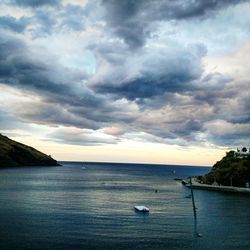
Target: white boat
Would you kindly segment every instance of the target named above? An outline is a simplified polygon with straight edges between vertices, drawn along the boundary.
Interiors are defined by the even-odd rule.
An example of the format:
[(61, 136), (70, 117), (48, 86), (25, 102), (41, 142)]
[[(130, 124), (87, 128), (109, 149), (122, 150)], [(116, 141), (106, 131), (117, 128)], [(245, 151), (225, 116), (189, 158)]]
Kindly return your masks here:
[(148, 208), (144, 206), (134, 206), (135, 210), (141, 212), (149, 212), (149, 208)]

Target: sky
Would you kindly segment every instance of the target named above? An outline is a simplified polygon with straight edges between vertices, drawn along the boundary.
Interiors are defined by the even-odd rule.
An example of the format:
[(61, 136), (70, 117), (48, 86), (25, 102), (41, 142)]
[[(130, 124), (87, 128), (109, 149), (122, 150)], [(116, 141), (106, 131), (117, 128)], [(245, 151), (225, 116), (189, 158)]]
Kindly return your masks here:
[(158, 163), (188, 165), (212, 165), (224, 155), (227, 150), (250, 145), (250, 101), (250, 1), (237, 0), (96, 0), (1, 0), (0, 5), (0, 133), (8, 136), (13, 139), (32, 146), (59, 160)]

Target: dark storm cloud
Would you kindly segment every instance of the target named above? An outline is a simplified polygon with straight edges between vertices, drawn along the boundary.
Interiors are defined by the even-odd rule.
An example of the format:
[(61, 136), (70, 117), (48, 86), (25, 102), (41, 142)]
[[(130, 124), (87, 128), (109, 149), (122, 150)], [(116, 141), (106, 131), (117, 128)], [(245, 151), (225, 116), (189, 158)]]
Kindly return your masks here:
[[(151, 98), (157, 96), (161, 96), (166, 93), (181, 93), (187, 91), (191, 91), (198, 88), (197, 87), (194, 80), (199, 80), (203, 71), (203, 67), (201, 61), (206, 53), (206, 48), (201, 45), (197, 45), (175, 49), (171, 47), (164, 50), (157, 49), (150, 51), (145, 50), (141, 52), (145, 57), (134, 58), (136, 62), (134, 68), (138, 68), (137, 73), (131, 77), (127, 77), (133, 70), (130, 65), (130, 61), (119, 55), (115, 56), (116, 52), (111, 50), (99, 52), (102, 59), (106, 58), (107, 60), (104, 67), (108, 69), (106, 75), (102, 75), (98, 77), (99, 73), (97, 70), (93, 81), (90, 80), (89, 86), (99, 93), (103, 93), (112, 94), (115, 98), (120, 98), (124, 97), (130, 100), (136, 100), (140, 103), (140, 99)], [(102, 74), (102, 65), (100, 65), (101, 72)], [(96, 77), (98, 80), (94, 81)]]
[(14, 18), (16, 17), (8, 16), (0, 16), (0, 28), (7, 29), (9, 29), (15, 32), (23, 32), (30, 23), (30, 18), (22, 17), (18, 19)]
[(178, 0), (174, 1), (168, 0), (123, 0), (119, 1), (113, 0), (103, 0), (102, 3), (106, 10), (106, 19), (108, 23), (112, 28), (114, 33), (123, 39), (130, 47), (135, 48), (143, 46), (146, 40), (157, 27), (154, 22), (158, 21), (181, 20), (200, 17), (207, 17), (211, 11), (213, 11), (243, 2), (247, 2), (249, 1), (219, 0)]
[(84, 30), (85, 26), (86, 17), (85, 16), (86, 14), (84, 8), (83, 8), (78, 5), (69, 5), (71, 4), (67, 5), (63, 11), (62, 16), (62, 21), (60, 25), (62, 27), (66, 27), (76, 31), (80, 31)]
[(248, 90), (249, 81), (243, 81), (219, 74), (210, 74), (201, 80), (200, 85), (192, 94), (196, 103), (206, 103), (213, 108), (214, 116), (215, 117), (231, 123), (238, 123), (240, 124), (249, 123), (250, 119), (249, 108), (250, 108), (249, 101), (249, 94)]
[[(47, 99), (47, 102), (39, 102), (41, 103), (33, 102), (23, 103), (21, 111), (19, 107), (12, 107), (13, 112), (24, 122), (29, 122), (39, 124), (55, 126), (56, 125), (62, 125), (66, 127), (74, 126), (80, 128), (96, 129), (100, 128), (100, 123), (92, 120), (88, 119), (88, 115), (84, 113), (82, 116), (76, 115), (68, 110), (67, 109), (68, 103), (60, 103), (57, 99), (57, 104), (51, 103)], [(55, 98), (57, 97), (51, 94), (51, 98)]]
[(120, 86), (104, 85), (99, 86), (95, 87), (95, 90), (101, 93), (106, 93), (113, 94), (120, 98), (125, 97), (130, 100), (134, 100), (138, 98), (140, 99), (146, 98), (150, 98), (154, 96), (159, 96), (167, 92), (181, 92), (189, 90), (193, 88), (191, 84), (184, 84), (192, 80), (191, 76), (184, 72), (179, 75), (168, 75), (161, 77), (163, 78), (155, 79), (150, 77), (144, 76), (143, 78), (128, 82)]
[(250, 127), (248, 123), (243, 124), (237, 123), (233, 123), (227, 122), (223, 120), (215, 120), (213, 121), (209, 121), (204, 127), (206, 130), (207, 138), (209, 141), (213, 141), (215, 144), (220, 145), (228, 145), (228, 144), (240, 146), (238, 145), (249, 145)]
[(38, 9), (33, 13), (32, 22), (37, 26), (31, 29), (31, 34), (35, 37), (42, 37), (46, 36), (51, 35), (58, 25), (58, 11), (55, 12), (54, 10), (42, 9)]
[[(96, 97), (91, 97), (100, 103), (92, 106), (76, 96), (72, 97), (65, 95), (64, 99), (59, 95), (52, 93), (47, 96), (43, 96), (43, 98), (40, 102), (36, 101), (30, 101), (22, 104), (21, 109), (18, 104), (12, 105), (11, 111), (23, 122), (54, 126), (61, 125), (67, 127), (84, 128), (93, 130), (97, 130), (101, 128), (106, 127), (113, 123), (119, 121), (119, 123), (130, 123), (136, 119), (136, 115), (128, 111), (126, 107), (119, 108), (114, 105), (116, 104), (110, 103), (104, 99)], [(71, 99), (77, 99), (72, 103)]]
[[(158, 138), (174, 140), (180, 138), (184, 140), (188, 140), (193, 139), (191, 140), (196, 141), (194, 135), (199, 132), (204, 131), (203, 125), (203, 121), (197, 117), (197, 119), (193, 120), (188, 117), (183, 118), (179, 121), (174, 121), (165, 122), (165, 128), (161, 125), (158, 127), (151, 124), (151, 126), (145, 126), (147, 127), (141, 126), (142, 130), (147, 133), (158, 137)], [(137, 127), (140, 127), (139, 123)]]
[[(0, 44), (1, 48), (0, 59), (3, 64), (4, 62), (4, 61), (9, 55), (22, 52), (22, 50), (26, 48), (25, 44), (22, 40), (17, 38), (14, 36), (7, 36), (9, 35), (2, 33), (4, 32), (0, 32)], [(4, 65), (1, 65), (1, 69), (2, 67)]]
[(48, 134), (48, 138), (49, 138), (59, 143), (74, 145), (93, 146), (97, 145), (110, 144), (115, 144), (119, 142), (119, 139), (111, 136), (102, 137), (95, 134), (94, 135), (92, 131), (87, 130), (83, 130), (71, 128), (67, 129), (69, 130), (63, 129), (57, 129), (55, 132)]
[(60, 2), (61, 4), (61, 0), (5, 0), (4, 2), (20, 6), (27, 7), (36, 7), (49, 5), (54, 6), (59, 4)]
[(250, 130), (247, 132), (245, 131), (241, 132), (243, 131), (234, 132), (233, 134), (215, 135), (213, 134), (208, 136), (207, 138), (210, 142), (211, 141), (217, 145), (226, 146), (230, 145), (231, 147), (234, 146), (236, 147), (246, 145), (244, 146), (248, 146), (249, 145), (249, 141), (246, 139), (250, 137)]
[(29, 47), (21, 40), (13, 36), (5, 35), (2, 33), (0, 33), (0, 52), (1, 50), (0, 59), (0, 76), (1, 82), (12, 86), (14, 85), (28, 89), (37, 89), (41, 91), (56, 93), (58, 94), (71, 93), (70, 89), (68, 86), (68, 81), (79, 81), (84, 79), (84, 73), (69, 71), (69, 74), (63, 72), (65, 69), (57, 63), (55, 58), (52, 58), (47, 55), (43, 55), (43, 58), (41, 58), (29, 49)]
[[(1, 70), (0, 71), (0, 76), (1, 82), (7, 83), (9, 85), (14, 85), (32, 90), (33, 89), (38, 89), (42, 91), (51, 92), (64, 93), (69, 89), (65, 85), (58, 82), (53, 81), (50, 76), (50, 66), (40, 61), (36, 61), (27, 55), (23, 54), (23, 50), (18, 56), (15, 50), (14, 55), (10, 52), (7, 57), (1, 58), (0, 65)], [(10, 51), (12, 46), (12, 42), (9, 44), (0, 44), (0, 49), (6, 48)], [(16, 47), (21, 47), (21, 44), (16, 43)]]
[[(55, 103), (55, 106), (51, 105), (33, 105), (30, 103), (25, 107), (27, 112), (20, 112), (20, 115), (27, 120), (39, 122), (39, 120), (45, 123), (66, 124), (68, 125), (73, 124), (77, 126), (84, 126), (96, 128), (98, 126), (85, 119), (78, 119), (64, 110), (60, 110), (56, 105), (60, 105), (82, 106), (94, 108), (102, 101), (89, 92), (85, 91), (82, 94), (75, 90), (73, 86), (74, 84), (79, 85), (79, 83), (85, 76), (81, 73), (67, 70), (62, 67), (54, 60), (50, 58), (50, 62), (43, 62), (49, 58), (40, 59), (36, 58), (24, 43), (20, 40), (10, 36), (6, 36), (0, 40), (0, 49), (2, 52), (0, 56), (0, 82), (9, 86), (15, 87), (28, 91), (32, 91), (41, 96), (49, 102), (51, 103)], [(68, 73), (63, 73), (64, 70)]]
[(63, 8), (61, 7), (57, 9), (53, 8), (38, 8), (32, 9), (32, 16), (26, 17), (16, 18), (12, 16), (0, 16), (0, 29), (10, 30), (19, 33), (23, 33), (24, 30), (31, 34), (33, 38), (45, 37), (50, 35), (56, 32), (60, 32), (64, 29), (77, 31), (81, 31), (85, 29), (86, 15), (85, 9), (78, 5), (72, 5), (68, 4)]
[(40, 37), (48, 36), (54, 33), (61, 32), (65, 30), (81, 31), (85, 29), (85, 21), (86, 21), (84, 9), (77, 5), (67, 5), (67, 6), (58, 10), (52, 9), (36, 9), (33, 13), (32, 21), (36, 24), (36, 27), (31, 30), (32, 35), (37, 38)]
[(21, 121), (41, 124), (56, 125), (73, 126), (81, 128), (98, 129), (109, 123), (118, 119), (122, 121), (127, 121), (133, 119), (133, 116), (126, 111), (126, 107), (113, 106), (111, 102), (106, 97), (97, 95), (85, 87), (81, 81), (85, 79), (86, 75), (84, 73), (64, 68), (56, 59), (45, 54), (39, 57), (31, 51), (27, 45), (21, 40), (13, 36), (6, 36), (1, 38), (0, 43), (0, 49), (3, 53), (0, 54), (0, 83), (32, 93), (40, 97), (40, 100), (32, 101), (26, 103), (22, 103), (22, 109), (18, 104), (12, 105), (12, 111)]
[(141, 111), (141, 116), (137, 119), (135, 128), (136, 127), (141, 131), (143, 131), (149, 134), (154, 135), (160, 138), (174, 140), (179, 138), (180, 139), (187, 140), (191, 139), (196, 142), (195, 135), (197, 133), (204, 132), (204, 124), (212, 118), (213, 116), (209, 110), (208, 106), (201, 104), (199, 108), (197, 107), (195, 103), (189, 102), (185, 104), (182, 104), (176, 100), (172, 99), (172, 102), (161, 108), (153, 110), (149, 108), (146, 110)]
[[(0, 83), (10, 86), (28, 96), (29, 101), (14, 102), (9, 109), (20, 122), (67, 127), (65, 131), (61, 130), (51, 134), (50, 137), (61, 143), (88, 145), (107, 143), (116, 143), (118, 139), (97, 137), (91, 132), (71, 131), (72, 127), (93, 130), (115, 126), (126, 128), (127, 133), (121, 134), (125, 140), (131, 131), (130, 140), (136, 132), (142, 140), (147, 141), (174, 143), (187, 146), (187, 141), (199, 144), (207, 135), (210, 141), (219, 144), (244, 139), (247, 135), (245, 123), (249, 122), (249, 97), (246, 91), (241, 91), (248, 88), (247, 83), (239, 83), (234, 78), (218, 73), (205, 74), (203, 60), (206, 55), (206, 41), (201, 40), (202, 44), (191, 44), (190, 40), (176, 41), (174, 36), (170, 39), (157, 33), (158, 26), (164, 22), (168, 32), (168, 26), (178, 22), (187, 21), (192, 27), (225, 7), (236, 4), (236, 1), (186, 1), (182, 0), (172, 1), (148, 0), (106, 1), (91, 1), (85, 6), (59, 4), (61, 1), (13, 1), (7, 2), (22, 7), (32, 7), (29, 11), (32, 16), (17, 18), (9, 16), (0, 17)], [(93, 64), (89, 56), (82, 61), (86, 50), (94, 57)], [(12, 124), (12, 118), (0, 114), (0, 119), (4, 119)], [(91, 76), (83, 71), (86, 63), (91, 72)], [(216, 127), (230, 127), (226, 130), (214, 132)], [(223, 120), (209, 125), (209, 121)], [(0, 122), (1, 127), (6, 127), (6, 123)], [(105, 21), (102, 15), (105, 7)], [(150, 37), (153, 33), (157, 38)], [(57, 4), (60, 8), (54, 8)], [(203, 138), (199, 138), (202, 132)]]
[(194, 132), (201, 132), (203, 129), (203, 125), (201, 121), (197, 120), (189, 120), (191, 119), (187, 120), (183, 123), (176, 127), (173, 132), (179, 136), (183, 137), (191, 135)]

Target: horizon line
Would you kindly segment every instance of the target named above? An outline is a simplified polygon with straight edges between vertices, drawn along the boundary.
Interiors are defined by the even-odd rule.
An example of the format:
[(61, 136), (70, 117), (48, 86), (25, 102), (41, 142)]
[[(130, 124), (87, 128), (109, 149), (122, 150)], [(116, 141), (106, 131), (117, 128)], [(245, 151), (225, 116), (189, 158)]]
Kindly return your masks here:
[(169, 166), (174, 165), (172, 166), (189, 167), (208, 167), (212, 168), (212, 166), (206, 165), (192, 165), (180, 164), (162, 163), (156, 163), (134, 162), (118, 162), (100, 161), (81, 161), (63, 160), (58, 160), (59, 163), (67, 162), (78, 163), (84, 163), (82, 164), (88, 163), (92, 163), (109, 164), (127, 164), (148, 165), (154, 165)]

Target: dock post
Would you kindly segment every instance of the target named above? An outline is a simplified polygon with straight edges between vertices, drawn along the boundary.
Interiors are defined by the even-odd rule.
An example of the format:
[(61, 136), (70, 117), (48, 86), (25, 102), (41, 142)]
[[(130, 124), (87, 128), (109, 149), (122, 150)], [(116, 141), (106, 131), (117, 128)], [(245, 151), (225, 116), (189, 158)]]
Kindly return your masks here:
[(197, 216), (196, 209), (197, 209), (195, 205), (193, 190), (192, 183), (192, 177), (189, 177), (190, 187), (191, 192), (192, 204), (193, 208), (194, 220), (194, 236), (197, 237), (202, 237), (202, 234), (198, 233), (197, 226)]

